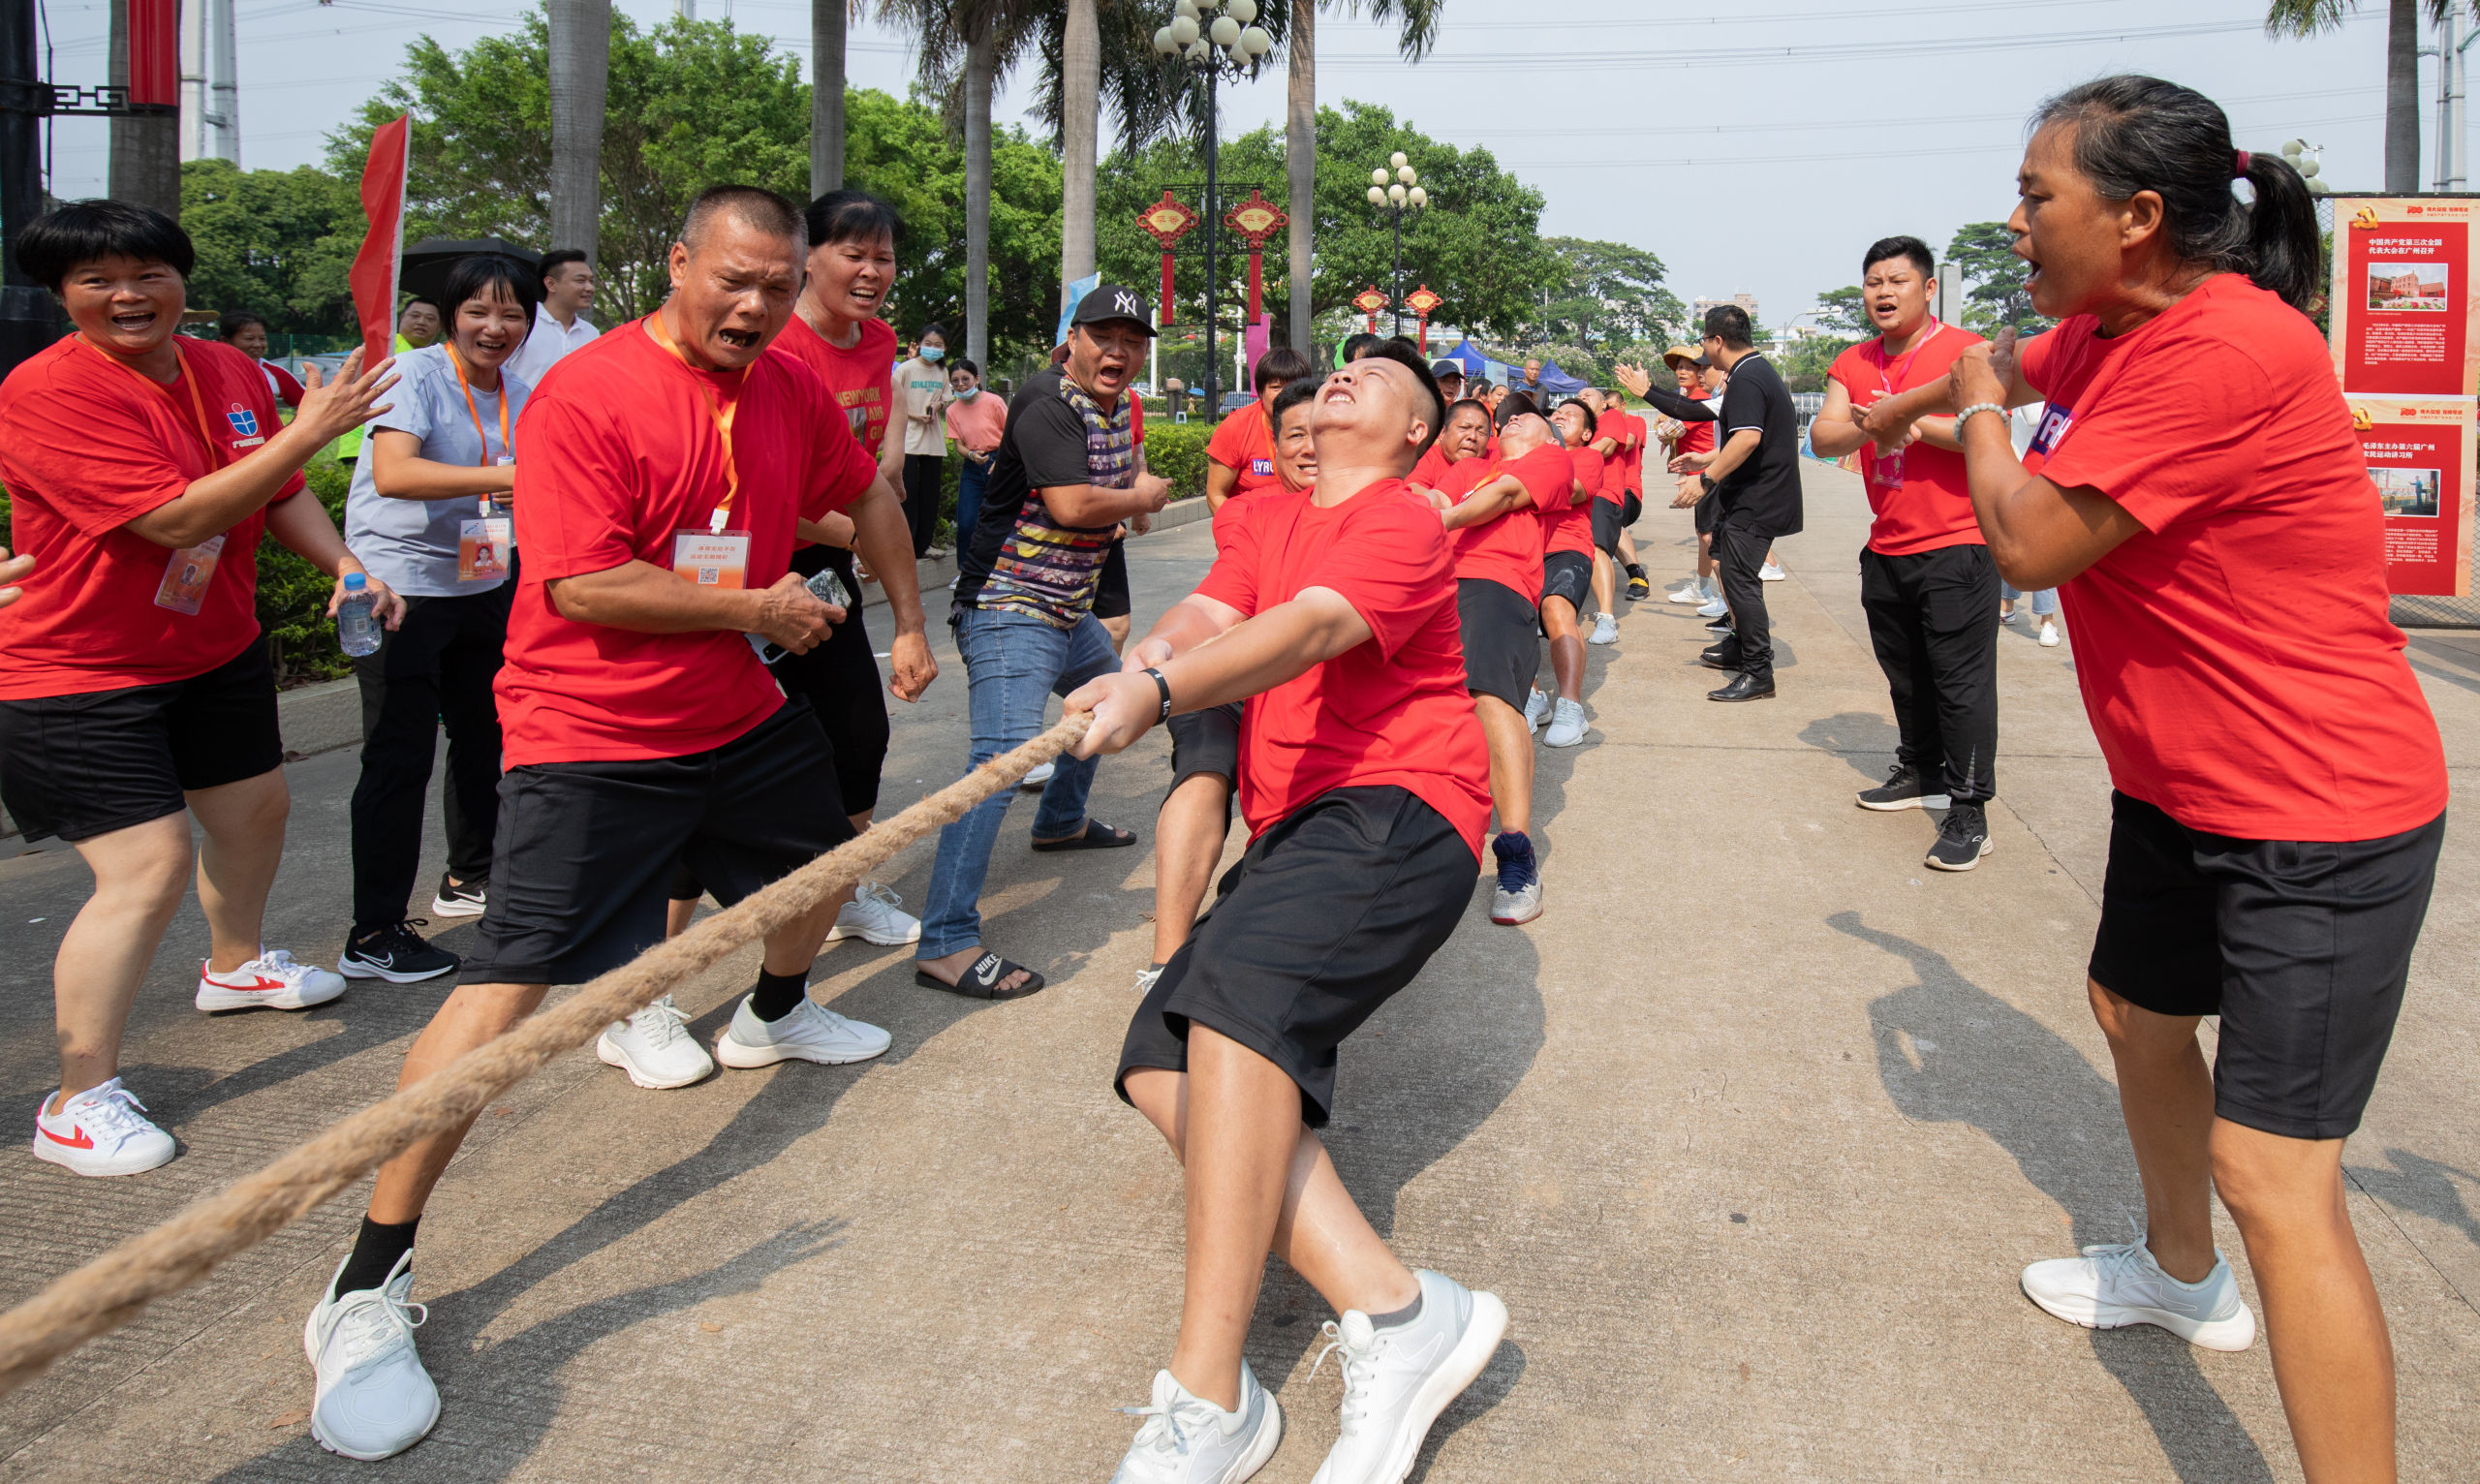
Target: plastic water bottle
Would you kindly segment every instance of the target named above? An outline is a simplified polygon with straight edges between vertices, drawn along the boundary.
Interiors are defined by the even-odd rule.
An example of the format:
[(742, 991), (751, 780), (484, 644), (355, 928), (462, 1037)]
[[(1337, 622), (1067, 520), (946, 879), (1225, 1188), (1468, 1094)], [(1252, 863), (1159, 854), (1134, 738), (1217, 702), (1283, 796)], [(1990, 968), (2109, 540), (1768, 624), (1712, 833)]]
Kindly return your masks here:
[(337, 622), (341, 648), (346, 655), (354, 657), (367, 656), (377, 651), (381, 644), (380, 628), (373, 612), (374, 597), (368, 592), (366, 576), (358, 572), (347, 573), (344, 579), (345, 595), (338, 607)]

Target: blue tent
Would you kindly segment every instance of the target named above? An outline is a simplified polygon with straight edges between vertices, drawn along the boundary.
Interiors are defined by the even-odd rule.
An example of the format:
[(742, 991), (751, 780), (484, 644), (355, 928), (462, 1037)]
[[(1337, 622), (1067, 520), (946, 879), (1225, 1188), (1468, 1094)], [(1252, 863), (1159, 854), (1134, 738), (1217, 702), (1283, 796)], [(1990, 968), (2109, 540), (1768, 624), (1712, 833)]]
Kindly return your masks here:
[(1486, 356), (1466, 337), (1441, 358), (1454, 360), (1463, 365), (1468, 378), (1486, 378), (1500, 385), (1507, 385), (1513, 378), (1510, 368)]
[(1555, 361), (1545, 361), (1540, 374), (1540, 387), (1552, 400), (1564, 400), (1573, 396), (1589, 386), (1588, 382), (1569, 375), (1559, 368)]

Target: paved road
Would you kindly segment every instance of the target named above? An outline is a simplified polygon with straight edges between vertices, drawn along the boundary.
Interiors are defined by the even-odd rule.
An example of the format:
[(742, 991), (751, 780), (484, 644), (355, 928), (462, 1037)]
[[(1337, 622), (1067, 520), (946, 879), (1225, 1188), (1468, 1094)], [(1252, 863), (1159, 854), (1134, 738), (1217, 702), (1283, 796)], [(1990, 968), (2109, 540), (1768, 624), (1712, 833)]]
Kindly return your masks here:
[[(1621, 645), (1593, 653), (1588, 744), (1541, 757), (1548, 914), (1523, 931), (1491, 928), (1481, 881), (1466, 928), (1346, 1052), (1334, 1150), (1348, 1182), (1406, 1255), (1503, 1294), (1514, 1325), (1493, 1367), (1442, 1422), (1413, 1477), (1445, 1480), (2295, 1480), (2266, 1352), (2204, 1353), (2150, 1329), (2092, 1335), (2039, 1315), (2015, 1291), (2021, 1263), (2120, 1236), (2139, 1198), (2080, 976), (2097, 909), (2107, 785), (2063, 650), (2006, 634), (1997, 853), (1964, 878), (1920, 869), (1933, 819), (1858, 812), (1848, 793), (1884, 771), (1894, 736), (1857, 606), (1860, 491), (1847, 475), (1812, 469), (1813, 530), (1782, 544), (1792, 579), (1772, 589), (1785, 658), (1778, 702), (1712, 707), (1689, 611), (1657, 602), (1625, 617)], [(574, 1054), (495, 1106), (442, 1187), (421, 1242), (422, 1345), (448, 1406), (432, 1439), (390, 1465), (348, 1465), (309, 1442), (299, 1320), (341, 1252), (359, 1199), (339, 1201), (0, 1406), (0, 1473), (16, 1479), (586, 1479), (1053, 1480), (1107, 1477), (1172, 1333), (1179, 1286), (1181, 1195), (1168, 1153), (1107, 1085), (1150, 932), (1150, 855), (1032, 856), (1023, 805), (991, 880), (992, 943), (1051, 972), (1054, 988), (1027, 1003), (988, 1007), (914, 988), (903, 952), (836, 944), (820, 961), (821, 996), (895, 1033), (895, 1051), (866, 1067), (788, 1067), (654, 1095)], [(94, 1183), (0, 1152), (0, 1300), (9, 1300), (389, 1089), (404, 1044), (445, 991), (361, 988), (317, 1013), (206, 1020), (187, 1005), (202, 927), (190, 912), (161, 953), (133, 1035), (129, 1079), (186, 1146), (163, 1172)], [(2480, 1140), (2471, 1114), (2480, 851), (2453, 836), (2387, 1078), (2348, 1157), (2355, 1205), (2401, 1354), (2406, 1477), (2443, 1482), (2480, 1475)], [(16, 1130), (49, 1083), (48, 955), (86, 881), (58, 848), (0, 862), (0, 1098)], [(293, 764), (295, 813), (271, 935), (306, 955), (339, 946), (350, 752)], [(1336, 1376), (1311, 1376), (1320, 1302), (1275, 1271), (1249, 1349), (1288, 1410), (1293, 1435), (1263, 1479), (1305, 1484), (1335, 1431)], [(952, 665), (928, 702), (898, 719), (889, 808), (950, 777), (961, 761), (962, 671)], [(2480, 636), (2414, 641), (2459, 778), (2480, 759)], [(1153, 741), (1101, 769), (1096, 814), (1145, 830), (1167, 774)], [(1201, 572), (1210, 543), (1199, 526), (1138, 544), (1139, 611), (1154, 612)], [(680, 992), (710, 1036), (755, 968), (738, 961)], [(917, 903), (928, 858), (917, 846), (893, 883)]]

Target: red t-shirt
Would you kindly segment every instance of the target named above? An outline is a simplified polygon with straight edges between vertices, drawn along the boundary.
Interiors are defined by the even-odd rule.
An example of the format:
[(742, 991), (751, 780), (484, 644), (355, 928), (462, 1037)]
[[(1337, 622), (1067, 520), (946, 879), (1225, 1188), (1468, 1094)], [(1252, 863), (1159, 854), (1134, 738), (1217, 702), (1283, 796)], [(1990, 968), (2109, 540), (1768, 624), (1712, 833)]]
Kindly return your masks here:
[[(1589, 554), (1595, 549), (1592, 535), (1590, 499), (1569, 505), (1563, 503), (1573, 495), (1570, 489), (1561, 495), (1561, 505), (1541, 510), (1547, 528), (1545, 552), (1568, 551)], [(1603, 456), (1591, 448), (1562, 449), (1546, 444), (1528, 459), (1546, 451), (1560, 454), (1568, 462), (1570, 480), (1582, 483), (1588, 490), (1597, 490), (1604, 466)]]
[[(1680, 419), (1685, 431), (1675, 447), (1676, 453), (1709, 452), (1716, 448), (1716, 430), (1719, 424), (1714, 420), (1699, 421)], [(1699, 385), (1696, 388), (1680, 393), (1690, 400), (1702, 402), (1710, 399), (1707, 391)]]
[(1623, 409), (1612, 407), (1599, 416), (1596, 425), (1600, 436), (1614, 439), (1618, 446), (1611, 469), (1606, 474), (1606, 480), (1615, 498), (1641, 487), (1640, 476), (1644, 437), (1647, 430), (1644, 423)]
[[(851, 434), (834, 394), (794, 356), (763, 356), (743, 373), (695, 372), (648, 335), (641, 320), (608, 331), (569, 355), (518, 419), (515, 521), (522, 562), (497, 687), (507, 765), (679, 757), (726, 745), (781, 707), (784, 694), (739, 632), (641, 633), (564, 618), (550, 603), (545, 583), (643, 561), (670, 572), (676, 533), (705, 534), (734, 467), (739, 485), (726, 525), (751, 536), (744, 588), (769, 587), (789, 570), (795, 517), (814, 519), (844, 507), (870, 487), (877, 466)], [(732, 414), (728, 452), (706, 393), (711, 390)]]
[(1526, 487), (1530, 500), (1494, 519), (1452, 532), (1457, 577), (1494, 580), (1524, 597), (1529, 604), (1538, 604), (1542, 583), (1546, 529), (1542, 514), (1563, 505), (1568, 496), (1566, 460), (1542, 456), (1561, 452), (1546, 446), (1510, 464), (1475, 457), (1451, 465), (1441, 489), (1459, 503), (1502, 474), (1513, 475)]
[[(125, 525), (182, 495), (190, 483), (260, 448), (281, 425), (267, 379), (254, 360), (221, 342), (179, 341), (186, 371), (170, 386), (159, 386), (73, 334), (36, 353), (0, 383), (0, 480), (12, 501), (15, 553), (38, 558), (18, 602), (0, 611), (0, 700), (112, 691), (193, 678), (230, 662), (256, 640), (256, 551), (266, 523), (264, 507), (225, 531), (212, 560), (156, 544)], [(206, 573), (192, 614), (178, 583)], [(304, 487), (296, 472), (274, 497), (287, 500)]]
[(883, 448), (889, 411), (889, 390), (899, 345), (892, 327), (878, 318), (862, 322), (859, 338), (851, 349), (836, 348), (795, 313), (769, 348), (809, 367), (823, 383), (846, 415), (850, 431), (874, 460)]
[(1400, 480), (1384, 480), (1329, 509), (1316, 506), (1309, 491), (1264, 490), (1224, 509), (1241, 512), (1198, 593), (1253, 616), (1316, 586), (1340, 593), (1371, 627), (1372, 638), (1249, 700), (1241, 736), (1241, 806), (1256, 837), (1327, 791), (1344, 787), (1400, 786), (1431, 805), (1455, 827), (1478, 861), (1490, 812), (1487, 749), (1466, 685), (1453, 567), (1438, 513)]
[(1429, 448), (1425, 450), (1406, 479), (1409, 484), (1426, 488), (1442, 488), (1450, 465), (1443, 453), (1442, 442), (1434, 441)]
[(1622, 419), (1604, 417), (1597, 419), (1596, 440), (1612, 439), (1615, 446), (1613, 451), (1602, 456), (1603, 468), (1600, 480), (1594, 488), (1595, 498), (1616, 506), (1622, 504), (1627, 481), (1628, 460), (1628, 435)]
[(2117, 788), (2194, 829), (2256, 840), (2356, 841), (2419, 828), (2445, 809), (2448, 788), (2439, 733), (2389, 617), (2382, 512), (2323, 338), (2306, 318), (2238, 274), (2218, 274), (2134, 331), (2104, 339), (2092, 316), (2077, 316), (2023, 348), (2023, 377), (2049, 400), (2026, 465), (2062, 487), (2092, 487), (2116, 502), (2146, 527), (2063, 587), (2081, 691)]
[(1207, 457), (1236, 473), (1233, 494), (1244, 494), (1280, 481), (1275, 470), (1274, 453), (1267, 416), (1261, 404), (1252, 404), (1225, 417), (1213, 432), (1206, 448)]
[[(1918, 439), (1903, 450), (1898, 480), (1881, 483), (1874, 442), (1864, 441), (1857, 456), (1875, 517), (1867, 546), (1884, 556), (1906, 555), (1961, 544), (1986, 544), (1973, 511), (1963, 454), (1935, 446)], [(1948, 378), (1953, 361), (1983, 338), (1968, 329), (1934, 322), (1929, 336), (1906, 355), (1888, 358), (1882, 337), (1848, 348), (1833, 362), (1828, 375), (1845, 388), (1855, 409), (1864, 409), (1887, 396)]]

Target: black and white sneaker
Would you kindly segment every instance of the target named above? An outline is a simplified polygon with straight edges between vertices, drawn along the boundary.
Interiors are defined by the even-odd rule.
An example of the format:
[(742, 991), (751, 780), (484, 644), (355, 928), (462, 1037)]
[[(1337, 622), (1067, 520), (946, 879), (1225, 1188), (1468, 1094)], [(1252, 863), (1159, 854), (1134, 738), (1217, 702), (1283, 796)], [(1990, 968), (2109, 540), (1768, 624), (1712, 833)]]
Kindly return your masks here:
[(418, 925), (427, 925), (427, 919), (411, 919), (366, 931), (356, 928), (338, 963), (338, 972), (348, 979), (378, 978), (400, 984), (423, 981), (457, 970), (461, 959), (425, 942), (414, 929)]
[(431, 909), (433, 914), (442, 918), (452, 919), (482, 915), (486, 907), (488, 880), (478, 880), (457, 884), (444, 873)]
[(1923, 860), (1932, 869), (1954, 872), (1971, 871), (1995, 848), (1988, 831), (1984, 808), (1980, 803), (1955, 802), (1948, 812), (1938, 837)]
[(1929, 792), (1917, 770), (1912, 766), (1898, 762), (1883, 785), (1857, 792), (1856, 801), (1860, 807), (1874, 811), (1890, 812), (1915, 808), (1947, 809), (1951, 801), (1947, 794)]

